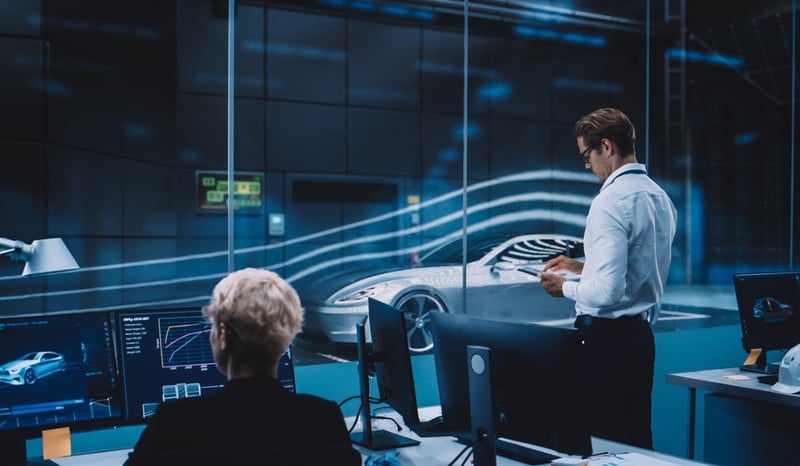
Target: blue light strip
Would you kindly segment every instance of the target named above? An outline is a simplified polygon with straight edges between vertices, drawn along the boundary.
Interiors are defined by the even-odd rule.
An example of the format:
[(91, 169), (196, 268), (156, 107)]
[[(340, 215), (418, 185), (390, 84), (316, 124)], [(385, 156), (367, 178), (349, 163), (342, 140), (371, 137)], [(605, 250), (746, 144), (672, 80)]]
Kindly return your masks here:
[(413, 18), (426, 21), (430, 21), (436, 19), (436, 15), (432, 10), (415, 8), (396, 4), (378, 4), (365, 0), (318, 0), (319, 4), (326, 6), (340, 8), (349, 9), (355, 11), (380, 13), (388, 16), (404, 18)]
[(667, 50), (668, 57), (679, 59), (683, 59), (688, 61), (701, 62), (716, 65), (723, 65), (733, 67), (741, 67), (745, 64), (741, 57), (723, 55), (715, 53), (706, 53), (697, 51), (683, 50), (679, 48), (672, 48)]
[(600, 36), (593, 36), (572, 32), (561, 32), (549, 29), (536, 28), (530, 26), (516, 25), (513, 29), (514, 33), (522, 37), (563, 42), (575, 44), (584, 45), (596, 48), (603, 48), (608, 44), (608, 40)]

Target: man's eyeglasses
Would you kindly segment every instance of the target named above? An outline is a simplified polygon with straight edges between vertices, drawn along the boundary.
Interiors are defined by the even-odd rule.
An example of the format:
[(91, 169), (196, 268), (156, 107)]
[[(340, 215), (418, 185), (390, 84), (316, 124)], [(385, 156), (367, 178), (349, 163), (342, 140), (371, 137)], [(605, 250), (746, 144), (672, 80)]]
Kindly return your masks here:
[(580, 155), (583, 159), (585, 164), (589, 164), (589, 154), (591, 150), (595, 147), (594, 145), (590, 145), (580, 153)]

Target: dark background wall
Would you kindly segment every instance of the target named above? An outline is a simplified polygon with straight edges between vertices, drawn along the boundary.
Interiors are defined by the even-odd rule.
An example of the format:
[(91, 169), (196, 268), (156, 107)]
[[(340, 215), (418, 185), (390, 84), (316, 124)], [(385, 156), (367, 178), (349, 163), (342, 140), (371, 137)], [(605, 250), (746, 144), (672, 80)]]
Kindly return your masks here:
[[(213, 284), (225, 271), (228, 226), (224, 215), (197, 212), (196, 171), (227, 169), (227, 17), (224, 3), (194, 0), (105, 2), (86, 0), (20, 2), (0, 1), (0, 84), (4, 105), (0, 115), (0, 152), (5, 163), (0, 181), (2, 237), (26, 240), (61, 235), (83, 268), (75, 273), (19, 280), (20, 264), (0, 261), (0, 311), (11, 314), (202, 302)], [(592, 196), (598, 187), (577, 156), (571, 125), (578, 116), (600, 106), (622, 107), (639, 127), (638, 155), (669, 191), (682, 214), (671, 283), (728, 284), (733, 270), (786, 268), (792, 264), (790, 194), (792, 174), (789, 86), (790, 14), (779, 7), (758, 9), (732, 3), (691, 6), (687, 14), (691, 49), (744, 56), (744, 66), (730, 67), (699, 60), (688, 60), (685, 151), (673, 158), (664, 129), (665, 51), (674, 46), (676, 31), (664, 19), (662, 2), (653, 2), (649, 50), (642, 2), (616, 6), (589, 23), (521, 21), (519, 17), (482, 10), (478, 2), (470, 25), (468, 182), (497, 183), (469, 195), (471, 204), (532, 191)], [(383, 2), (319, 2), (239, 2), (236, 21), (234, 142), (236, 170), (264, 175), (264, 207), (259, 213), (235, 216), (234, 239), (237, 265), (272, 266), (291, 278), (319, 261), (347, 258), (357, 252), (412, 247), (459, 228), (460, 220), (411, 232), (390, 240), (344, 247), (301, 261), (293, 260), (318, 248), (376, 232), (393, 231), (416, 225), (409, 214), (354, 229), (346, 225), (431, 199), (462, 188), (463, 20), (459, 13), (412, 3), (388, 10)], [(585, 207), (550, 202), (542, 215), (528, 217), (518, 228), (580, 235), (582, 225), (561, 221), (558, 213), (584, 215)], [(460, 197), (420, 209), (420, 225), (461, 211)], [(489, 209), (469, 216), (473, 223), (541, 205), (519, 204)], [(285, 215), (285, 234), (270, 236), (267, 222), (271, 212)], [(502, 177), (541, 170), (556, 170), (541, 179), (509, 181)], [(389, 259), (404, 266), (411, 260), (405, 253)], [(784, 35), (766, 37), (766, 31), (782, 30)]]

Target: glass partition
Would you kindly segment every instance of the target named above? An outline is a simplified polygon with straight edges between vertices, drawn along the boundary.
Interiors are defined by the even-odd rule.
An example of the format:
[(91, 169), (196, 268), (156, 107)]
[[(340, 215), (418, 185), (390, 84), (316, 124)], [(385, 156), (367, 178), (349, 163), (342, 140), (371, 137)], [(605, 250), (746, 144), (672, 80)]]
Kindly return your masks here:
[[(797, 260), (796, 149), (797, 11), (790, 1), (685, 4), (685, 0), (614, 3), (613, 7), (581, 0), (569, 2), (391, 0), (237, 1), (233, 6), (218, 0), (132, 3), (117, 9), (93, 0), (29, 2), (1, 1), (0, 60), (5, 107), (0, 112), (0, 146), (5, 164), (0, 185), (2, 237), (27, 242), (48, 237), (62, 237), (82, 268), (49, 276), (19, 277), (23, 264), (3, 258), (0, 264), (0, 313), (8, 316), (205, 304), (213, 284), (231, 268), (272, 267), (298, 287), (307, 310), (306, 340), (349, 349), (355, 341), (354, 319), (366, 313), (366, 297), (376, 297), (406, 310), (421, 352), (429, 349), (425, 315), (439, 311), (518, 316), (534, 321), (568, 319), (569, 313), (533, 287), (515, 295), (503, 287), (530, 282), (522, 267), (556, 252), (576, 253), (588, 206), (599, 185), (579, 157), (571, 126), (578, 117), (598, 107), (617, 106), (630, 115), (638, 130), (637, 156), (672, 197), (679, 211), (679, 228), (669, 280), (671, 289), (732, 292), (732, 272), (793, 269)], [(525, 234), (502, 249), (509, 254), (487, 254), (495, 244)], [(525, 300), (541, 304), (542, 313), (519, 310)]]
[(797, 269), (797, 2), (786, 0), (751, 2), (624, 1), (606, 5), (591, 1), (309, 0), (193, 0), (130, 2), (113, 6), (98, 0), (0, 1), (0, 85), (4, 104), (0, 112), (0, 152), (4, 164), (0, 180), (0, 238), (26, 242), (60, 236), (82, 268), (50, 275), (23, 277), (13, 247), (0, 253), (0, 317), (204, 306), (214, 284), (232, 268), (271, 267), (298, 288), (307, 314), (298, 365), (355, 358), (355, 322), (367, 314), (367, 298), (375, 298), (407, 311), (410, 346), (416, 353), (430, 353), (430, 312), (461, 312), (570, 325), (571, 303), (546, 297), (535, 278), (536, 264), (558, 253), (580, 255), (585, 215), (600, 184), (580, 159), (571, 126), (583, 114), (606, 105), (623, 109), (637, 126), (637, 158), (669, 193), (680, 213), (667, 294), (676, 311), (734, 311), (732, 273)]

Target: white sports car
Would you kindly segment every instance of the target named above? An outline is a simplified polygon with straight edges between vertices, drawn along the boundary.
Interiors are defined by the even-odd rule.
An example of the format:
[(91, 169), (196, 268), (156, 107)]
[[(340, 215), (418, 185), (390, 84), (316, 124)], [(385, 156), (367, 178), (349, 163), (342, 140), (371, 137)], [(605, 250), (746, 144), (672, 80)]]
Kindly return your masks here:
[(50, 351), (42, 351), (28, 353), (17, 359), (6, 363), (0, 366), (0, 382), (3, 382), (14, 385), (33, 384), (39, 379), (50, 374), (66, 370), (67, 364), (62, 354)]
[[(571, 300), (551, 298), (541, 287), (538, 275), (545, 261), (562, 254), (572, 257), (583, 257), (582, 239), (576, 237), (547, 234), (531, 234), (513, 235), (496, 234), (468, 240), (466, 270), (462, 265), (462, 242), (460, 238), (435, 249), (410, 268), (366, 274), (344, 274), (327, 277), (299, 290), (306, 311), (303, 338), (334, 343), (356, 343), (356, 324), (368, 316), (368, 298), (373, 298), (405, 311), (409, 346), (412, 352), (424, 352), (433, 347), (429, 327), (429, 313), (434, 312), (459, 312), (486, 317), (563, 325), (571, 324), (574, 319), (574, 304)], [(466, 287), (461, 285), (465, 273)], [(566, 274), (571, 280), (578, 277)]]

